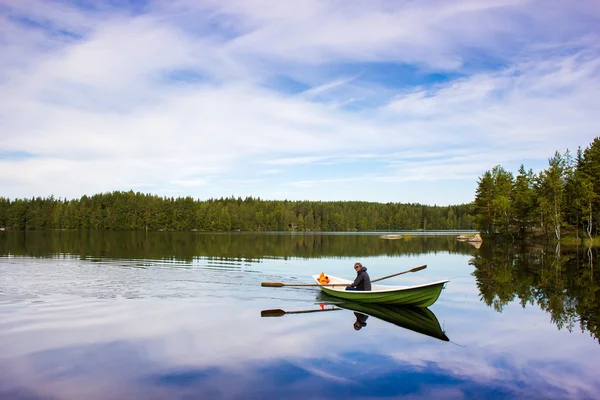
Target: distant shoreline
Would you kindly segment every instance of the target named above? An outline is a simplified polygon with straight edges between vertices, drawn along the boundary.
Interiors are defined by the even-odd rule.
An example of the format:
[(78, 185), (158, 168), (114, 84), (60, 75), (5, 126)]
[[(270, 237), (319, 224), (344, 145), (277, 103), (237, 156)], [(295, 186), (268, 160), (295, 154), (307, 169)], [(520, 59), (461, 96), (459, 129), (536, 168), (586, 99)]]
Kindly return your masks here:
[(284, 231), (212, 231), (190, 230), (186, 231), (166, 230), (118, 230), (96, 229), (50, 229), (24, 230), (4, 229), (0, 228), (0, 231), (9, 232), (20, 232), (24, 233), (45, 232), (139, 232), (162, 233), (186, 233), (209, 234), (282, 234), (296, 235), (300, 234), (313, 235), (325, 234), (332, 235), (364, 235), (395, 236), (399, 239), (407, 235), (410, 236), (454, 236), (462, 234), (476, 234), (478, 231), (468, 230), (438, 230), (426, 231), (420, 230), (412, 231), (408, 230), (398, 231), (292, 231), (288, 230)]

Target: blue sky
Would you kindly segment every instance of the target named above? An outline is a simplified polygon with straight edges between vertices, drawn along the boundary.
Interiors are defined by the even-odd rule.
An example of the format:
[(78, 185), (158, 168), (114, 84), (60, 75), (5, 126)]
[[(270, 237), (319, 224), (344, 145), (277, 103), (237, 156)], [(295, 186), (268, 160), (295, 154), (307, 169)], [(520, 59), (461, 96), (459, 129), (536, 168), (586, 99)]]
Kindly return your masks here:
[(168, 196), (191, 196), (201, 199), (229, 196), (298, 200), (356, 200), (447, 205), (473, 201), (478, 176), (498, 164), (515, 173), (520, 164), (539, 172), (555, 152), (587, 146), (600, 132), (597, 101), (600, 85), (600, 3), (590, 0), (389, 1), (385, 0), (354, 1), (326, 0), (282, 1), (253, 0), (97, 1), (0, 0), (0, 169), (0, 197), (53, 196), (71, 198), (114, 190), (133, 190)]

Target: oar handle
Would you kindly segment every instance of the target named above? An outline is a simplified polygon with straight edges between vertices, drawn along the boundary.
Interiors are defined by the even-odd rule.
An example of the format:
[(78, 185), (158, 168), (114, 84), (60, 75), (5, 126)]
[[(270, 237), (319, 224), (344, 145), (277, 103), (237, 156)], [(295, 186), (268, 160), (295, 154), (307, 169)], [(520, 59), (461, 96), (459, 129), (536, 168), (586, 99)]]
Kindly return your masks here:
[(375, 279), (371, 281), (372, 283), (396, 276), (408, 273), (415, 272), (422, 270), (428, 267), (426, 266), (428, 265), (421, 265), (423, 266), (416, 267), (410, 270), (401, 272)]
[(341, 308), (324, 308), (326, 309), (308, 310), (291, 311), (287, 311), (284, 313), (289, 314), (297, 314), (308, 313), (321, 312), (332, 311), (341, 310)]

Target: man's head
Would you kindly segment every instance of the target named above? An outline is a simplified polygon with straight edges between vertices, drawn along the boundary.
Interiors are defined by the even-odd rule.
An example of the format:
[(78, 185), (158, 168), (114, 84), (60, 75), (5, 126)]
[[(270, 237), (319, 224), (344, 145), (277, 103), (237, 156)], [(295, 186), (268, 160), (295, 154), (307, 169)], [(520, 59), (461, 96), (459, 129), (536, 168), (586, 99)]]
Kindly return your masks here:
[(362, 264), (358, 262), (354, 264), (354, 269), (358, 271), (359, 270), (362, 268)]
[(361, 328), (366, 326), (368, 324), (365, 322), (361, 322), (357, 320), (358, 321), (355, 321), (353, 325), (355, 330), (360, 330)]

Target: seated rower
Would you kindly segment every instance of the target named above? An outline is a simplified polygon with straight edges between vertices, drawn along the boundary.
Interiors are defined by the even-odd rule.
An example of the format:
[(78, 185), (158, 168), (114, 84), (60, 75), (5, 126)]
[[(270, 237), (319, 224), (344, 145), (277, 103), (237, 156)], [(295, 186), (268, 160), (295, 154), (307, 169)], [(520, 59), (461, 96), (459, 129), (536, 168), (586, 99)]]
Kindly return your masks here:
[(371, 283), (370, 278), (367, 272), (367, 268), (362, 265), (362, 264), (358, 262), (354, 264), (354, 268), (357, 272), (357, 276), (354, 282), (349, 286), (347, 286), (345, 290), (371, 291)]

